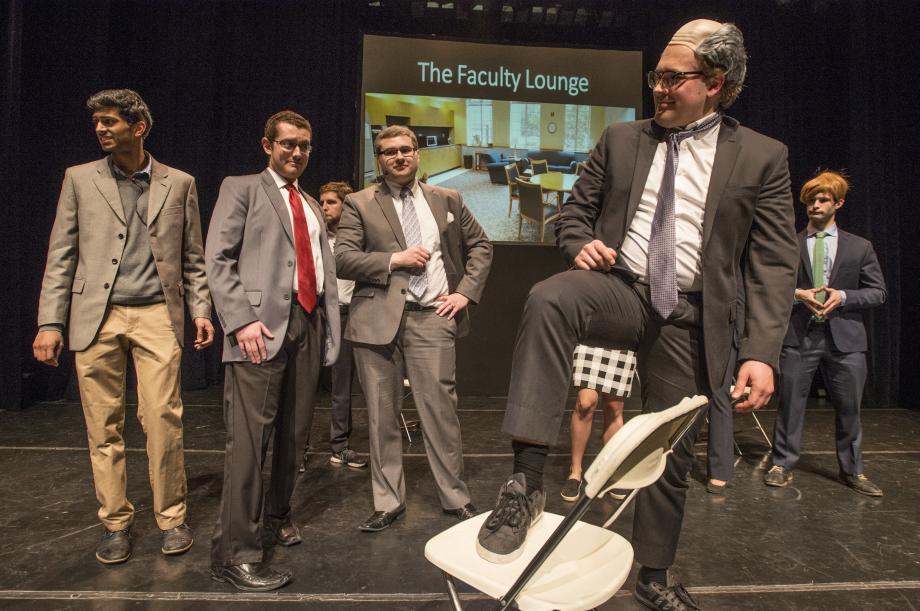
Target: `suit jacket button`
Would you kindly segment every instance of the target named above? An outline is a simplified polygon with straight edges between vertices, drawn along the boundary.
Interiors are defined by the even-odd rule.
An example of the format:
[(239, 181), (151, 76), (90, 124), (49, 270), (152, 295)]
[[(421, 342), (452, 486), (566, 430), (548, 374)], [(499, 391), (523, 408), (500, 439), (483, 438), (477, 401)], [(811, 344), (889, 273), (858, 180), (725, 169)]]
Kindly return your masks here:
[(103, 286), (104, 286), (104, 289), (108, 289), (110, 286), (110, 284), (106, 282)]
[(290, 298), (291, 297), (287, 294), (286, 294), (282, 296), (284, 300), (289, 300)]
[(117, 238), (120, 240), (124, 239), (124, 235), (122, 233), (118, 233), (120, 234), (117, 234)]
[(112, 262), (112, 264), (115, 265), (117, 265), (118, 262), (116, 258), (115, 260), (113, 257)]
[(292, 267), (293, 266), (293, 262), (292, 261), (288, 261), (287, 264), (288, 267)]
[(405, 290), (407, 289), (401, 289), (400, 293), (404, 295), (405, 295), (407, 291)]

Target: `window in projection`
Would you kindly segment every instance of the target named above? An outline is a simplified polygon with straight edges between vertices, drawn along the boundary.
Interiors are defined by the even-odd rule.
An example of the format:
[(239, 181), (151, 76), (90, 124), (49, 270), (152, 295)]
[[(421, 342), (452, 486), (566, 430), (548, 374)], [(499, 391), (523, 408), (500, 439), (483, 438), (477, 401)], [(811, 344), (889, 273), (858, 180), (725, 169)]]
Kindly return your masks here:
[[(484, 44), (367, 35), (364, 39), (362, 87), (364, 117), (361, 165), (364, 186), (380, 180), (372, 143), (383, 128), (399, 120), (415, 132), (419, 145), (419, 176), (431, 183), (460, 191), (467, 206), (494, 242), (539, 242), (540, 226), (521, 217), (520, 206), (507, 177), (516, 174), (541, 184), (545, 202), (560, 206), (572, 189), (577, 164), (585, 160), (607, 124), (635, 119), (642, 103), (643, 83), (641, 52), (551, 48)], [(554, 235), (551, 226), (546, 227), (544, 243), (551, 243)]]

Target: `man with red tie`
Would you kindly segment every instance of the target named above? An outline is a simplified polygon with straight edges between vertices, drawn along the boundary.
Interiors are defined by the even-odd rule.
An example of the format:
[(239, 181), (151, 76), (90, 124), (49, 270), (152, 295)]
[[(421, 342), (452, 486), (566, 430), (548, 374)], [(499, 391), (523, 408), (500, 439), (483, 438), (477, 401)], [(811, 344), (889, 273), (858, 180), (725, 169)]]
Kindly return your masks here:
[[(289, 546), (302, 542), (299, 530), (292, 520), (290, 504), (299, 458), (310, 428), (320, 365), (334, 363), (339, 350), (340, 332), (334, 261), (329, 247), (321, 207), (297, 185), (312, 152), (312, 128), (305, 118), (291, 111), (281, 111), (267, 120), (261, 145), (268, 158), (268, 168), (259, 174), (226, 178), (222, 184), (209, 229), (206, 249), (207, 267), (219, 320), (225, 333), (223, 359), (225, 364), (224, 413), (227, 436), (222, 501), (212, 543), (212, 577), (250, 592), (278, 589), (293, 579), (289, 571), (265, 567), (261, 533), (262, 519), (278, 544)], [(263, 513), (263, 490), (261, 474), (273, 428), (274, 432), (272, 470)]]

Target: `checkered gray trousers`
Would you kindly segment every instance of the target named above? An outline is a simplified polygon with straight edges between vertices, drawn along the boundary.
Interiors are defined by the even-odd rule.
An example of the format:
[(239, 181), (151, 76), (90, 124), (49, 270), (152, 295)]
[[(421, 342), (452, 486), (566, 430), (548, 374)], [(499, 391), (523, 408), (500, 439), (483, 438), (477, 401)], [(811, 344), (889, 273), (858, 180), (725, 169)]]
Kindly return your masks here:
[(635, 351), (609, 349), (579, 344), (576, 348), (573, 355), (573, 382), (575, 387), (595, 390), (600, 393), (623, 397), (630, 396), (633, 381), (636, 371), (637, 361)]

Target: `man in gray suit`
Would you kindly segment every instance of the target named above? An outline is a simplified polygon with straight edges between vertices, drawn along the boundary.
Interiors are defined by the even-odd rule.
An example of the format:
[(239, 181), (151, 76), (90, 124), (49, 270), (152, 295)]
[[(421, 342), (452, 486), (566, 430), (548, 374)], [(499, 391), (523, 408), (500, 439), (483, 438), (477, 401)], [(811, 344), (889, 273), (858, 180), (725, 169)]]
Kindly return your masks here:
[(367, 533), (386, 529), (405, 509), (405, 485), (402, 466), (402, 439), (397, 423), (401, 406), (404, 376), (409, 378), (425, 437), (425, 446), (443, 510), (463, 520), (476, 514), (463, 478), (462, 448), (455, 385), (455, 341), (469, 332), (468, 303), (479, 301), (491, 265), (492, 245), (456, 191), (420, 183), (416, 178), (418, 166), (418, 145), (415, 133), (403, 126), (389, 126), (380, 132), (374, 142), (384, 181), (347, 197), (336, 240), (336, 259), (340, 278), (356, 280), (345, 337), (354, 343), (354, 354), (368, 409), (372, 486), (375, 511), (359, 528)]
[(184, 336), (185, 302), (196, 326), (195, 348), (199, 350), (212, 344), (214, 332), (210, 319), (211, 304), (206, 278), (195, 180), (187, 174), (159, 163), (144, 149), (153, 122), (147, 105), (135, 91), (122, 89), (100, 91), (87, 101), (97, 139), (107, 156), (101, 160), (67, 168), (51, 236), (38, 313), (39, 330), (33, 345), (35, 359), (56, 367), (66, 332), (71, 350), (75, 352), (76, 373), (87, 429), (95, 488), (100, 507), (97, 515), (105, 528), (95, 554), (99, 563), (114, 564), (127, 561), (133, 551), (129, 532), (136, 511), (126, 496), (125, 444), (123, 434), (125, 415), (125, 379), (128, 353), (132, 356), (137, 374), (138, 416), (147, 437), (147, 450), (155, 519), (163, 533), (162, 552), (167, 555), (182, 554), (193, 545), (192, 533), (186, 522), (186, 483), (183, 450), (180, 362)]
[(882, 490), (865, 476), (861, 451), (862, 433), (860, 409), (867, 372), (866, 355), (868, 345), (863, 316), (866, 310), (883, 304), (887, 297), (885, 282), (874, 249), (869, 241), (839, 229), (836, 223), (836, 213), (844, 204), (849, 187), (848, 181), (840, 173), (827, 171), (819, 174), (803, 185), (799, 198), (806, 207), (809, 220), (807, 227), (798, 237), (801, 258), (794, 306), (781, 353), (780, 406), (775, 425), (771, 468), (763, 477), (768, 486), (785, 487), (793, 478), (793, 471), (799, 459), (807, 398), (816, 369), (820, 368), (836, 412), (836, 448), (841, 481), (859, 493), (874, 497), (884, 496)]
[[(563, 209), (555, 231), (559, 248), (576, 269), (560, 273), (534, 286), (528, 298), (515, 347), (504, 430), (513, 437), (515, 460), (513, 475), (500, 492), (498, 507), (480, 531), (477, 548), (483, 557), (503, 563), (519, 555), (529, 526), (543, 511), (542, 475), (548, 447), (558, 434), (570, 377), (572, 352), (595, 312), (623, 321), (620, 330), (609, 338), (615, 345), (638, 346), (638, 369), (643, 372), (643, 403), (646, 411), (659, 411), (674, 405), (683, 397), (719, 389), (728, 369), (738, 284), (743, 282), (747, 301), (737, 386), (751, 386), (750, 396), (737, 405), (742, 409), (758, 409), (770, 399), (792, 292), (797, 258), (786, 146), (742, 126), (722, 113), (739, 95), (747, 67), (742, 34), (734, 25), (699, 19), (678, 29), (647, 78), (655, 100), (654, 119), (610, 125), (603, 133)], [(698, 608), (681, 584), (669, 583), (667, 568), (674, 562), (680, 531), (698, 422), (675, 449), (659, 482), (639, 492), (635, 510), (633, 544), (641, 568), (634, 595), (647, 607), (673, 611)]]
[(300, 532), (292, 520), (290, 503), (299, 458), (310, 428), (320, 365), (336, 361), (340, 334), (334, 260), (328, 244), (322, 211), (316, 201), (300, 189), (298, 179), (306, 168), (311, 150), (312, 127), (300, 114), (284, 110), (268, 118), (261, 143), (268, 160), (268, 168), (260, 174), (226, 178), (222, 184), (209, 229), (206, 250), (208, 270), (219, 320), (225, 333), (223, 359), (225, 366), (224, 406), (227, 435), (222, 501), (212, 543), (212, 577), (243, 590), (260, 591), (280, 588), (291, 580), (292, 573), (266, 567), (261, 535), (263, 512), (262, 468), (274, 428), (272, 471), (264, 513), (265, 523), (279, 544), (289, 546), (302, 542)]

